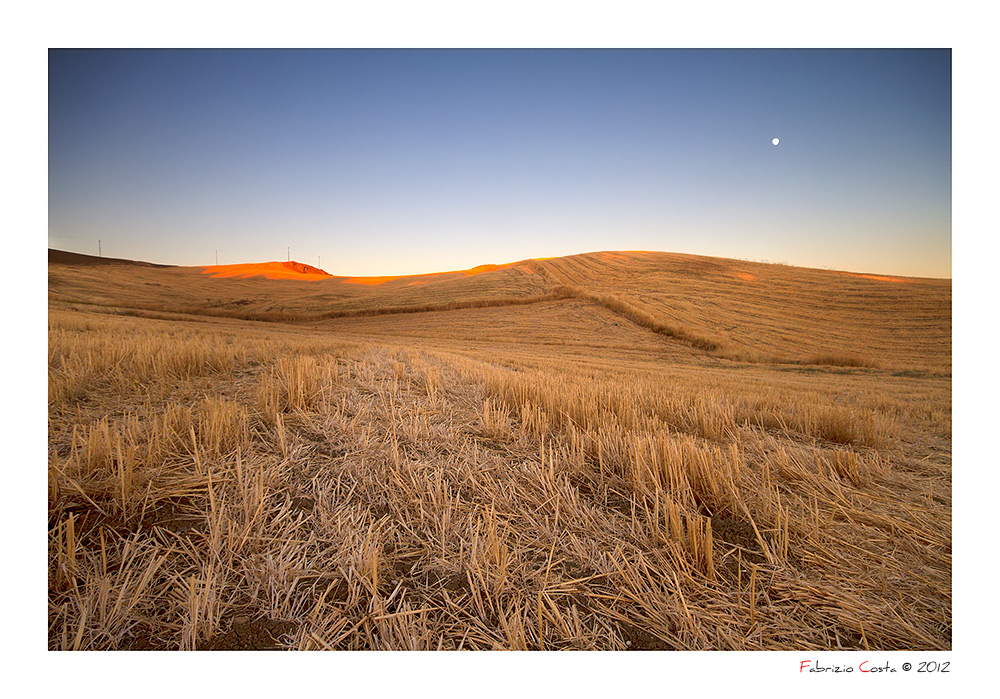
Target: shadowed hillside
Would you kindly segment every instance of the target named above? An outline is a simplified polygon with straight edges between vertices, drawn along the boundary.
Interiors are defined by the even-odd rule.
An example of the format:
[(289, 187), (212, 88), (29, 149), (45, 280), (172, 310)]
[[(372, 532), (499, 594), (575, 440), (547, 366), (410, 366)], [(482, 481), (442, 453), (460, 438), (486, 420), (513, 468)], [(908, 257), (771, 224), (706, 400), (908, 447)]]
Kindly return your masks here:
[(48, 262), (52, 264), (82, 266), (105, 265), (117, 266), (126, 265), (145, 267), (165, 268), (173, 266), (155, 264), (147, 262), (116, 258), (102, 257), (97, 257), (89, 255), (48, 249)]

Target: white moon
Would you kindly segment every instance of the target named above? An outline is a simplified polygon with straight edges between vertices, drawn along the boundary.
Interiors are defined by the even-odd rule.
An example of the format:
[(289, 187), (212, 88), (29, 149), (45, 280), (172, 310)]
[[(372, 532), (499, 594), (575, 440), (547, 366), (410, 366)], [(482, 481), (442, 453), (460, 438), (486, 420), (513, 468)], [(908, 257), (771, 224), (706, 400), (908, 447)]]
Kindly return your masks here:
[(771, 145), (777, 146), (779, 143), (780, 142), (778, 138), (773, 138), (771, 142), (773, 144)]

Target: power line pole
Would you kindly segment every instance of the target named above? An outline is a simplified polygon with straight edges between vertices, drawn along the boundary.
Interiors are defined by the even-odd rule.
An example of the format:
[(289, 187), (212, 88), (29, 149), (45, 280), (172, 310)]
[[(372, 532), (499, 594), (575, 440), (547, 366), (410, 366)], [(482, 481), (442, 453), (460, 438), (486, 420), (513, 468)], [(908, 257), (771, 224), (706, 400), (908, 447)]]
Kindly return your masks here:
[(215, 263), (217, 267), (218, 265), (218, 250), (216, 250), (215, 253)]
[(98, 241), (99, 245), (99, 257), (102, 257), (101, 242), (100, 240)]
[(290, 248), (291, 247), (287, 248), (287, 261), (290, 261)]

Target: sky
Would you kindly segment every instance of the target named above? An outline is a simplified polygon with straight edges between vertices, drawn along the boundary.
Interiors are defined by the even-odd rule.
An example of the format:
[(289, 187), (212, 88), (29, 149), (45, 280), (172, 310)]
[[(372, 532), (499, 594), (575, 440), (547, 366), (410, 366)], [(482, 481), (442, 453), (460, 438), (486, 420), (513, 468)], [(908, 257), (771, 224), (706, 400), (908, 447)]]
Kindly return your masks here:
[(48, 50), (48, 245), (56, 249), (180, 265), (210, 265), (294, 259), (342, 276), (415, 274), (602, 250), (658, 250), (906, 276), (951, 277), (951, 50), (389, 50)]

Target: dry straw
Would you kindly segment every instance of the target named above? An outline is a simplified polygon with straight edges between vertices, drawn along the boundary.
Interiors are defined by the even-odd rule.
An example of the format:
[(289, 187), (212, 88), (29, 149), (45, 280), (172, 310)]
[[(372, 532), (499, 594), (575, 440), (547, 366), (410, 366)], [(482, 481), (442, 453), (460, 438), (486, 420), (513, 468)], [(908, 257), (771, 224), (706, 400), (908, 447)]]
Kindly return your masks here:
[[(52, 308), (49, 320), (49, 648), (54, 649), (226, 648), (474, 650), (513, 649), (941, 650), (951, 648), (950, 379), (933, 373), (951, 361), (916, 324), (910, 339), (928, 356), (925, 368), (913, 368), (908, 348), (878, 354), (884, 370), (846, 358), (835, 333), (828, 348), (807, 339), (821, 321), (788, 321), (797, 340), (780, 352), (774, 320), (758, 319), (761, 342), (748, 345), (741, 325), (704, 325), (696, 303), (593, 280), (600, 258), (582, 257), (501, 272), (491, 306), (481, 276), (426, 292), (435, 305), (457, 298), (450, 310), (396, 313), (393, 329), (371, 313), (365, 288), (329, 301), (326, 312), (275, 286), (288, 314), (327, 315), (327, 327), (189, 318), (171, 299), (146, 299), (162, 319)], [(690, 289), (699, 271), (706, 305), (745, 280), (680, 259), (673, 268), (658, 257), (648, 264)], [(822, 365), (734, 362), (740, 350), (824, 360)], [(606, 282), (625, 270), (646, 275), (647, 257), (605, 260)], [(798, 272), (752, 268), (744, 271), (779, 288), (794, 288)], [(384, 293), (390, 309), (420, 297), (400, 284)], [(501, 320), (510, 324), (504, 343), (475, 339)], [(891, 305), (914, 286), (871, 301)], [(63, 291), (90, 282), (67, 273)], [(562, 325), (543, 328), (529, 308)], [(875, 281), (844, 279), (847, 291)]]

